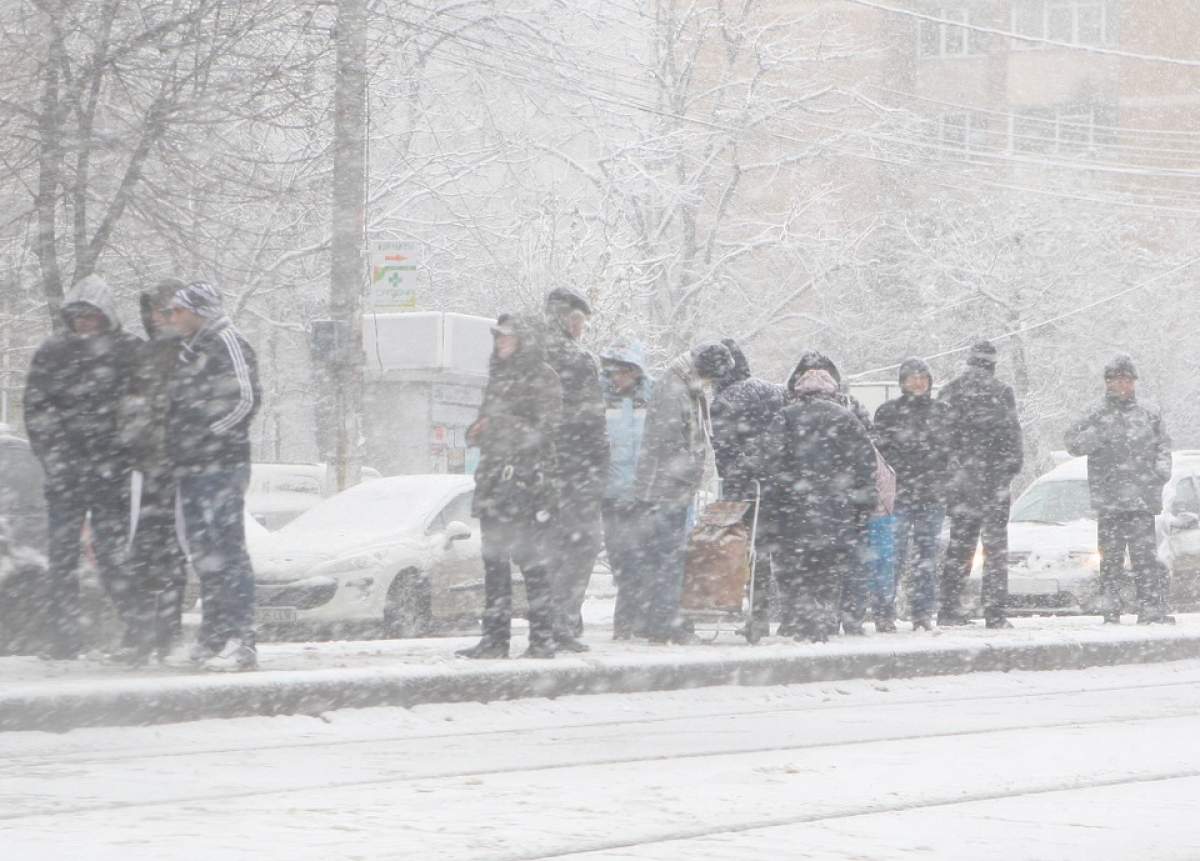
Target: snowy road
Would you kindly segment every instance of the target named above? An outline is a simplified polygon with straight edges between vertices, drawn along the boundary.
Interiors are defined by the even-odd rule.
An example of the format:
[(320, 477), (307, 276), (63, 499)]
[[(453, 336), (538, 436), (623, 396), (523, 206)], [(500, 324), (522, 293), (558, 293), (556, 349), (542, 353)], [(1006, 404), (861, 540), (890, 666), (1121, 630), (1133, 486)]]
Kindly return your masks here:
[(547, 859), (556, 858), (689, 859), (816, 858), (1195, 859), (1200, 852), (1200, 661), (1082, 671), (698, 691), (334, 712), (321, 718), (252, 718), (143, 728), (0, 734), (0, 842), (6, 858), (169, 859)]

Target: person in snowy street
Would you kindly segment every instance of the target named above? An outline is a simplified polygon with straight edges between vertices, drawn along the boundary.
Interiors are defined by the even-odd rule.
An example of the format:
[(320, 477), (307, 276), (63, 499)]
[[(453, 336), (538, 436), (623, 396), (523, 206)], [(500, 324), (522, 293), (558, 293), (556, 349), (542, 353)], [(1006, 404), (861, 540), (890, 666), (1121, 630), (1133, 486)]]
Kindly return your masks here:
[(521, 567), (528, 606), (529, 645), (524, 657), (554, 658), (556, 650), (554, 627), (555, 609), (548, 567), (558, 511), (556, 440), (562, 408), (562, 389), (557, 376), (547, 363), (536, 324), (524, 318), (503, 314), (492, 329), (494, 344), (482, 405), (466, 436), (469, 444), (480, 448), (472, 512), (481, 521), (481, 541), (485, 575), (485, 605), (480, 642), (455, 654), (472, 659), (501, 659), (509, 656), (512, 612), (512, 562)]
[(135, 621), (126, 634), (122, 650), (117, 657), (130, 664), (144, 663), (155, 651), (162, 658), (181, 646), (183, 593), (186, 581), (185, 557), (178, 538), (176, 515), (177, 484), (167, 435), (168, 385), (180, 355), (181, 341), (169, 326), (171, 301), (186, 284), (170, 277), (140, 295), (141, 317), (148, 339), (139, 345), (130, 387), (122, 412), (121, 431), (133, 457), (134, 473), (131, 522), (134, 530), (129, 547), (129, 566), (132, 586), (130, 600)]
[(1162, 491), (1172, 472), (1171, 442), (1158, 409), (1136, 399), (1137, 372), (1129, 355), (1117, 355), (1104, 368), (1105, 400), (1066, 430), (1066, 447), (1073, 456), (1087, 456), (1088, 476), (1091, 505), (1096, 512), (1105, 623), (1119, 624), (1121, 608), (1120, 586), (1123, 578), (1126, 549), (1130, 557), (1137, 594), (1139, 624), (1168, 623), (1175, 621), (1168, 614), (1168, 576), (1156, 553), (1155, 516), (1162, 512)]
[[(872, 509), (858, 510), (853, 511), (856, 518), (851, 535), (854, 563), (847, 571), (841, 594), (841, 630), (848, 635), (863, 635), (868, 597), (868, 585), (874, 569), (874, 556), (871, 533)], [(830, 357), (816, 350), (808, 350), (802, 354), (786, 388), (791, 391), (792, 383), (810, 370), (825, 370), (838, 386), (834, 400), (848, 410), (857, 418), (872, 440), (874, 432), (870, 413), (856, 398), (843, 388), (839, 369)], [(784, 626), (784, 634), (790, 633), (790, 626)]]
[(166, 438), (170, 446), (185, 536), (191, 561), (200, 580), (203, 614), (198, 638), (186, 658), (213, 671), (247, 671), (257, 667), (254, 576), (246, 546), (244, 498), (250, 475), (250, 424), (261, 402), (256, 355), (225, 313), (219, 291), (209, 283), (196, 281), (177, 291), (169, 306), (172, 330), (182, 339), (177, 362), (167, 382)]
[(802, 363), (789, 380), (788, 404), (775, 420), (771, 430), (773, 515), (777, 520), (778, 549), (774, 557), (774, 568), (782, 596), (789, 604), (795, 639), (822, 643), (839, 631), (844, 583), (863, 562), (858, 557), (861, 524), (865, 523), (876, 503), (876, 454), (865, 426), (841, 401), (837, 380), (824, 368), (805, 369)]
[(1010, 484), (1023, 465), (1023, 443), (1013, 390), (995, 377), (996, 347), (984, 339), (971, 346), (965, 372), (945, 386), (937, 400), (945, 406), (945, 437), (948, 453), (947, 507), (952, 526), (940, 580), (938, 625), (963, 625), (971, 623), (961, 604), (962, 591), (971, 570), (977, 546), (982, 539), (983, 555), (982, 605), (987, 628), (1012, 627), (1006, 616), (1008, 585), (1008, 553), (1007, 526), (1011, 502)]
[(704, 385), (728, 374), (734, 362), (723, 343), (705, 343), (676, 357), (655, 383), (647, 414), (635, 482), (635, 495), (642, 506), (644, 534), (643, 556), (646, 590), (647, 637), (655, 643), (691, 643), (696, 638), (683, 627), (679, 612), (684, 571), (688, 510), (702, 483), (711, 427)]
[[(775, 417), (785, 406), (785, 386), (752, 377), (749, 362), (734, 339), (723, 339), (722, 343), (728, 348), (734, 362), (731, 371), (715, 383), (715, 393), (711, 407), (712, 441), (717, 469), (722, 481), (722, 496), (727, 499), (751, 501), (756, 499), (756, 481), (765, 482), (764, 449), (766, 435)], [(768, 601), (770, 593), (768, 573), (774, 540), (766, 518), (759, 517), (756, 540), (759, 586), (756, 590), (751, 622), (764, 635), (769, 633)], [(752, 509), (746, 517), (754, 517)]]
[(552, 571), (557, 609), (556, 636), (559, 649), (577, 652), (588, 650), (579, 640), (583, 630), (581, 611), (590, 577), (602, 545), (602, 502), (608, 471), (609, 446), (606, 434), (605, 403), (598, 364), (594, 356), (579, 343), (592, 311), (584, 296), (568, 288), (557, 288), (548, 294), (545, 306), (547, 330), (545, 350), (547, 363), (559, 376), (563, 396), (562, 415), (557, 436), (559, 513)]
[(89, 275), (67, 292), (61, 312), (65, 330), (46, 339), (33, 356), (25, 391), (25, 422), (32, 450), (44, 468), (49, 530), (49, 569), (45, 611), (47, 626), (54, 638), (47, 653), (54, 658), (74, 658), (83, 650), (78, 572), (83, 525), (89, 523), (100, 580), (126, 625), (130, 624), (129, 581), (122, 564), (128, 530), (130, 455), (119, 431), (119, 411), (132, 375), (138, 340), (122, 329), (110, 286), (97, 275)]
[(638, 341), (613, 345), (602, 354), (602, 366), (605, 380), (607, 433), (610, 446), (609, 469), (603, 504), (604, 536), (608, 560), (617, 594), (613, 618), (613, 639), (621, 640), (645, 634), (645, 595), (641, 557), (641, 516), (634, 494), (637, 463), (644, 433), (650, 383), (644, 368), (645, 359), (644, 348)]
[(936, 609), (937, 551), (943, 522), (948, 453), (946, 445), (946, 404), (932, 398), (933, 377), (929, 366), (920, 358), (908, 358), (901, 364), (899, 372), (900, 396), (881, 405), (875, 415), (875, 429), (879, 451), (896, 472), (897, 494), (894, 515), (894, 572), (890, 583), (881, 583), (874, 609), (876, 631), (895, 631), (895, 578), (903, 573), (911, 552), (913, 562), (908, 595), (911, 621), (914, 630), (931, 630)]

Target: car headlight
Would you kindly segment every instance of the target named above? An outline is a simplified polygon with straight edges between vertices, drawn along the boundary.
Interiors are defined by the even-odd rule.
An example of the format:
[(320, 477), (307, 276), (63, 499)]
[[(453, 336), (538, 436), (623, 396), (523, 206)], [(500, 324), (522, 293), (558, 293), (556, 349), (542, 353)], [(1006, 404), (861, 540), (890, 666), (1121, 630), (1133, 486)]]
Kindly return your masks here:
[(1072, 551), (1068, 553), (1068, 558), (1075, 564), (1088, 570), (1099, 570), (1101, 556), (1098, 551)]

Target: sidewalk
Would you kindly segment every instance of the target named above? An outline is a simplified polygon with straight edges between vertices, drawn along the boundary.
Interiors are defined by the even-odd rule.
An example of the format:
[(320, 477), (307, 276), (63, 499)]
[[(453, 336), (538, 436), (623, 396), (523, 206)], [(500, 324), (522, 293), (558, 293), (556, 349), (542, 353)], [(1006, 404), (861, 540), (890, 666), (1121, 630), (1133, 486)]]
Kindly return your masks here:
[[(817, 645), (770, 637), (754, 648), (728, 630), (709, 646), (655, 646), (642, 642), (613, 643), (608, 626), (589, 624), (585, 638), (593, 650), (584, 655), (563, 655), (553, 660), (468, 661), (452, 657), (454, 650), (474, 643), (474, 638), (312, 643), (265, 643), (260, 646), (260, 672), (226, 675), (157, 668), (128, 670), (89, 660), (57, 662), (28, 658), (0, 658), (0, 730), (65, 730), (81, 726), (146, 724), (250, 715), (315, 714), (340, 708), (562, 696), (572, 694), (650, 691), (721, 685), (774, 685), (856, 678), (894, 678), (994, 671), (1069, 669), (1200, 657), (1200, 616), (1180, 615), (1176, 626), (1135, 626), (1131, 615), (1121, 627), (1103, 626), (1096, 617), (1017, 619), (1015, 630), (989, 631), (982, 626), (848, 638)], [(525, 648), (523, 633), (512, 643), (515, 656)]]

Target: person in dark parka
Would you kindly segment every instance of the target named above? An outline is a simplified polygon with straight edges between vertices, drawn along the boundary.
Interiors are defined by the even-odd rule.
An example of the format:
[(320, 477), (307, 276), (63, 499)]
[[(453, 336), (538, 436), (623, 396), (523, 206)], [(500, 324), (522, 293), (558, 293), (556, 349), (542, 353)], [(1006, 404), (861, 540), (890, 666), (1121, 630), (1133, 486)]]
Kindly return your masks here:
[(584, 296), (568, 288), (556, 288), (546, 298), (546, 361), (560, 378), (563, 395), (562, 416), (556, 439), (557, 447), (560, 512), (556, 527), (555, 555), (551, 568), (558, 614), (556, 635), (560, 649), (583, 652), (588, 648), (578, 641), (583, 629), (581, 609), (595, 562), (602, 545), (602, 501), (608, 473), (609, 449), (606, 430), (605, 405), (599, 365), (595, 357), (579, 343), (592, 311)]
[[(715, 384), (715, 393), (710, 410), (712, 425), (712, 444), (718, 472), (722, 480), (722, 497), (729, 499), (753, 501), (756, 494), (755, 481), (765, 482), (766, 439), (774, 419), (786, 404), (785, 386), (753, 377), (744, 353), (733, 339), (722, 339), (733, 359), (733, 369)], [(770, 617), (768, 605), (771, 592), (768, 575), (774, 543), (768, 518), (759, 517), (756, 541), (758, 586), (751, 620), (765, 635)]]
[[(938, 543), (944, 517), (948, 453), (946, 442), (946, 405), (932, 398), (932, 374), (928, 365), (920, 358), (909, 358), (900, 365), (899, 378), (902, 394), (880, 406), (875, 415), (875, 432), (880, 453), (896, 472), (897, 491), (894, 515), (895, 576), (903, 576), (911, 541), (913, 565), (909, 586), (909, 604), (913, 629), (931, 629), (936, 606), (937, 561)], [(881, 596), (875, 612), (877, 630), (895, 630), (894, 582), (890, 592)]]
[(1117, 355), (1104, 368), (1106, 393), (1103, 402), (1066, 431), (1066, 444), (1070, 455), (1087, 456), (1091, 505), (1096, 512), (1105, 623), (1120, 624), (1120, 587), (1127, 548), (1131, 560), (1139, 607), (1139, 624), (1174, 622), (1167, 614), (1168, 584), (1163, 565), (1157, 559), (1154, 517), (1162, 512), (1162, 491), (1172, 471), (1171, 443), (1159, 410), (1136, 398), (1137, 372), (1129, 356)]
[(995, 377), (996, 347), (988, 341), (978, 341), (971, 347), (965, 371), (942, 390), (937, 400), (946, 406), (946, 438), (949, 460), (947, 507), (952, 526), (941, 576), (938, 625), (962, 625), (970, 623), (961, 605), (961, 593), (971, 570), (976, 547), (982, 539), (983, 561), (982, 605), (987, 626), (991, 628), (1011, 627), (1006, 617), (1008, 585), (1008, 551), (1007, 526), (1011, 502), (1010, 485), (1023, 466), (1022, 434), (1012, 389)]
[(180, 644), (183, 595), (186, 581), (186, 558), (178, 538), (180, 525), (176, 521), (177, 484), (167, 432), (168, 386), (181, 350), (181, 339), (170, 329), (168, 308), (176, 293), (186, 285), (178, 279), (166, 279), (139, 297), (142, 321), (149, 339), (139, 345), (130, 388), (123, 410), (122, 431), (133, 457), (134, 473), (131, 522), (134, 530), (129, 548), (130, 600), (136, 621), (126, 633), (122, 657), (129, 663), (143, 663), (154, 651), (164, 657)]
[[(842, 592), (841, 625), (843, 632), (852, 635), (862, 635), (867, 606), (868, 586), (874, 566), (871, 538), (871, 510), (854, 512), (857, 519), (853, 531), (854, 556), (856, 560), (845, 580)], [(870, 438), (874, 440), (874, 430), (870, 413), (858, 400), (843, 387), (839, 369), (830, 357), (816, 350), (810, 350), (803, 352), (786, 386), (786, 391), (793, 391), (796, 381), (810, 370), (825, 370), (838, 386), (835, 401), (850, 411), (861, 423)], [(785, 622), (784, 633), (789, 630)]]
[(547, 365), (536, 325), (529, 320), (502, 314), (493, 329), (494, 343), (487, 384), (478, 417), (468, 430), (468, 443), (481, 449), (475, 476), (473, 514), (480, 519), (482, 551), (485, 571), (485, 603), (482, 638), (475, 646), (455, 653), (464, 658), (508, 658), (511, 635), (513, 561), (521, 568), (528, 603), (529, 645), (526, 657), (549, 658), (555, 657), (554, 604), (548, 568), (559, 510), (557, 482), (556, 441), (562, 407), (562, 389), (556, 373)]
[(79, 282), (66, 295), (61, 313), (67, 330), (44, 341), (32, 359), (25, 392), (25, 422), (30, 444), (44, 470), (49, 529), (47, 625), (56, 635), (49, 656), (70, 659), (82, 650), (80, 591), (77, 569), (80, 559), (82, 529), (90, 514), (91, 535), (101, 582), (123, 619), (129, 620), (128, 585), (123, 556), (128, 531), (130, 456), (119, 430), (119, 412), (132, 376), (138, 340), (122, 329), (110, 287), (100, 276), (90, 275)]
[(838, 401), (838, 385), (828, 371), (817, 368), (793, 376), (788, 403), (772, 426), (772, 509), (779, 546), (774, 558), (774, 570), (784, 599), (789, 602), (796, 638), (821, 643), (839, 631), (844, 583), (858, 564), (856, 530), (876, 505), (875, 451), (864, 425)]

